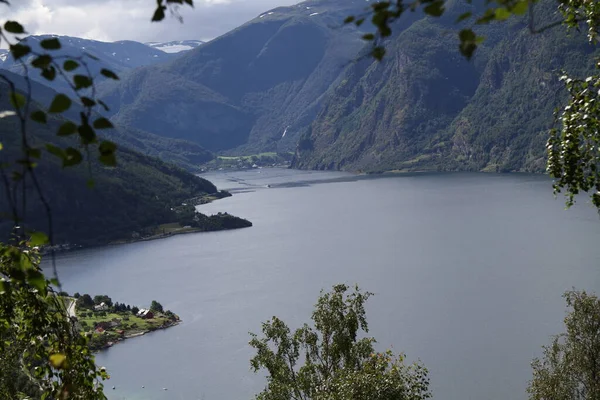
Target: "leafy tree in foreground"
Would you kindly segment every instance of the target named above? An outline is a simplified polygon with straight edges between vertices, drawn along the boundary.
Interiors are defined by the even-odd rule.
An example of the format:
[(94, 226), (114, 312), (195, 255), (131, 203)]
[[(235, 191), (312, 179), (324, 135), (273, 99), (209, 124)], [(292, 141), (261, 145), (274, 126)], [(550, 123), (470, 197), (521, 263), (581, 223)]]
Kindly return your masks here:
[[(106, 371), (96, 366), (87, 338), (81, 335), (76, 327), (76, 321), (69, 316), (64, 299), (58, 295), (60, 286), (56, 272), (52, 280), (46, 279), (40, 267), (39, 246), (52, 243), (52, 214), (35, 169), (44, 151), (59, 159), (63, 167), (78, 165), (94, 149), (100, 162), (107, 166), (116, 166), (116, 145), (109, 141), (100, 141), (95, 131), (113, 127), (112, 123), (94, 111), (107, 106), (96, 95), (94, 80), (87, 63), (93, 56), (85, 53), (78, 57), (55, 55), (61, 47), (59, 38), (49, 38), (40, 42), (41, 50), (35, 50), (21, 41), (27, 30), (17, 21), (7, 21), (0, 29), (0, 43), (9, 48), (10, 55), (23, 68), (25, 88), (20, 90), (8, 74), (0, 73), (0, 94), (11, 102), (12, 110), (0, 110), (0, 123), (5, 118), (16, 118), (14, 134), (20, 144), (20, 156), (17, 161), (0, 163), (0, 175), (1, 193), (10, 210), (10, 218), (15, 226), (15, 236), (7, 243), (0, 243), (0, 399), (79, 399), (86, 400), (105, 399), (101, 381), (108, 378)], [(76, 143), (64, 148), (48, 143), (31, 143), (29, 130), (32, 123), (45, 124), (52, 118), (58, 119), (76, 103), (81, 112), (77, 121), (63, 120), (55, 135), (77, 137)], [(62, 93), (56, 95), (49, 105), (37, 105), (31, 97), (30, 71), (37, 71), (45, 80), (63, 79), (72, 90), (72, 98)], [(32, 186), (48, 220), (48, 232), (28, 232), (21, 223), (26, 209), (28, 185)], [(169, 7), (174, 14), (178, 5), (193, 5), (192, 0), (157, 0), (152, 21), (161, 21)], [(79, 305), (89, 306), (94, 303), (88, 294), (77, 300)], [(103, 68), (100, 72), (107, 79), (119, 79), (114, 72)], [(10, 6), (9, 0), (0, 0), (0, 6)], [(4, 147), (0, 140), (0, 153)]]
[(584, 291), (571, 291), (564, 294), (568, 306), (571, 310), (565, 319), (566, 332), (553, 338), (552, 344), (543, 348), (543, 358), (532, 361), (533, 376), (528, 389), (531, 400), (595, 400), (600, 398), (600, 299), (593, 295), (589, 295)]
[(389, 400), (418, 400), (430, 398), (428, 372), (419, 362), (406, 366), (404, 355), (394, 356), (391, 352), (377, 353), (374, 349), (375, 338), (361, 336), (368, 331), (364, 305), (372, 293), (359, 291), (358, 287), (349, 293), (347, 285), (335, 285), (330, 293), (321, 293), (312, 316), (313, 326), (305, 325), (292, 332), (288, 326), (276, 316), (262, 326), (263, 338), (253, 333), (250, 343), (257, 353), (251, 361), (252, 369), (256, 372), (264, 369), (267, 373), (267, 386), (256, 398), (262, 400)]

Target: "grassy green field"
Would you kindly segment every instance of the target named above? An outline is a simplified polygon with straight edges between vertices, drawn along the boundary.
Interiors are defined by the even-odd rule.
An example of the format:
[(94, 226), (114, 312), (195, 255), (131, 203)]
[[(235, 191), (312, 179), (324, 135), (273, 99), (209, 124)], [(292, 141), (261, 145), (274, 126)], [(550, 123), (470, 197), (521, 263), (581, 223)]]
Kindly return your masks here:
[[(81, 330), (90, 336), (90, 347), (95, 350), (101, 349), (124, 339), (143, 334), (158, 329), (170, 326), (178, 321), (178, 317), (172, 318), (162, 313), (154, 312), (154, 317), (150, 319), (144, 319), (134, 315), (132, 312), (126, 311), (120, 312), (96, 311), (88, 309), (77, 308), (76, 314)], [(114, 322), (114, 326), (105, 326), (102, 332), (96, 331), (98, 324)]]

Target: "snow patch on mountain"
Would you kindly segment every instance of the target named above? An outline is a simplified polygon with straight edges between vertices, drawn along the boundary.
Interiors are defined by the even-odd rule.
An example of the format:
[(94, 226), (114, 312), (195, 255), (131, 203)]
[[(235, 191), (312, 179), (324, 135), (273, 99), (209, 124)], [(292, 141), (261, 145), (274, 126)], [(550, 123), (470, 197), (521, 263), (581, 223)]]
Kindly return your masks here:
[(160, 50), (166, 53), (177, 53), (191, 50), (199, 46), (205, 42), (198, 40), (180, 40), (182, 41), (159, 42), (148, 42), (144, 44), (155, 49)]

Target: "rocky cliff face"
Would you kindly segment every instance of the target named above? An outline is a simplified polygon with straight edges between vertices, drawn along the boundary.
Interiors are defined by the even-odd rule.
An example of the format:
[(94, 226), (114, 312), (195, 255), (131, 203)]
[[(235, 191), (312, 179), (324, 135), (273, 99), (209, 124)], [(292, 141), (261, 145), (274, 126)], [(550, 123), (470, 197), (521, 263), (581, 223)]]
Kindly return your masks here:
[[(455, 34), (454, 17), (465, 10), (465, 5), (456, 2), (445, 19), (422, 18), (387, 42), (388, 54), (382, 63), (367, 60), (348, 68), (316, 119), (305, 132), (297, 148), (294, 166), (300, 168), (363, 170), (368, 171), (395, 170), (437, 170), (541, 171), (544, 167), (545, 132), (553, 123), (553, 111), (565, 98), (558, 78), (560, 69), (582, 73), (591, 70), (595, 55), (583, 37), (567, 37), (562, 27), (537, 35), (531, 35), (522, 20), (482, 28), (486, 41), (470, 63), (459, 55)], [(552, 20), (551, 9), (542, 2), (538, 15)]]
[(341, 25), (345, 16), (364, 8), (364, 2), (333, 0), (307, 1), (291, 7), (280, 7), (264, 13), (246, 24), (189, 52), (168, 64), (134, 71), (121, 83), (104, 89), (105, 98), (116, 112), (112, 117), (116, 122), (162, 135), (194, 141), (211, 150), (227, 151), (232, 149), (248, 152), (291, 149), (295, 147), (300, 129), (312, 121), (320, 108), (323, 96), (348, 64), (352, 62), (363, 44), (357, 31)]

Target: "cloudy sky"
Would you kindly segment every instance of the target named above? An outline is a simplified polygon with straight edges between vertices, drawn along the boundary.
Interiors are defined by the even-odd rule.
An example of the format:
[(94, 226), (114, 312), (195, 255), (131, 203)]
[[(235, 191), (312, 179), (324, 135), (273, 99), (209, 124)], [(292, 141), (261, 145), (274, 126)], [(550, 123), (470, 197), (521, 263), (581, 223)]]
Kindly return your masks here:
[(162, 23), (149, 23), (156, 4), (156, 0), (11, 0), (11, 6), (0, 4), (2, 20), (14, 19), (22, 23), (30, 34), (60, 34), (106, 41), (124, 40), (149, 41), (160, 41), (190, 39), (211, 39), (224, 33), (255, 17), (266, 10), (279, 6), (293, 4), (301, 0), (194, 0), (195, 8), (181, 7), (179, 13), (184, 19), (183, 24), (168, 14), (167, 18)]

